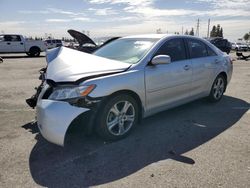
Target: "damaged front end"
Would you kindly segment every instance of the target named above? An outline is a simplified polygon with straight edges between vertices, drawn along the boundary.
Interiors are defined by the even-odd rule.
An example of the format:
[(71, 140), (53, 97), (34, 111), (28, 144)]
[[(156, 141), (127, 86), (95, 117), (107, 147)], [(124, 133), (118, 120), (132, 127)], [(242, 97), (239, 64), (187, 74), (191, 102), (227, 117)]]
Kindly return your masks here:
[(131, 65), (117, 61), (104, 58), (81, 52), (63, 47), (61, 47), (48, 51), (46, 56), (47, 62), (47, 67), (40, 70), (40, 75), (39, 79), (43, 82), (36, 88), (36, 93), (30, 98), (26, 100), (27, 104), (31, 107), (36, 108), (37, 124), (41, 134), (50, 142), (63, 146), (66, 133), (69, 128), (75, 123), (80, 124), (84, 124), (84, 129), (86, 134), (90, 134), (92, 132), (93, 126), (97, 111), (104, 100), (105, 96), (103, 96), (96, 98), (92, 98), (88, 95), (98, 87), (95, 83), (89, 84), (87, 81), (94, 78), (122, 72), (127, 70)]
[(34, 109), (36, 106), (39, 95), (40, 94), (42, 90), (44, 85), (45, 77), (46, 69), (48, 68), (43, 68), (39, 70), (40, 76), (39, 75), (39, 80), (41, 80), (41, 84), (37, 87), (35, 87), (36, 92), (35, 93), (35, 94), (30, 97), (31, 98), (26, 99), (26, 103), (32, 108)]
[(39, 79), (43, 82), (36, 88), (36, 92), (33, 96), (26, 100), (26, 102), (30, 107), (35, 108), (38, 101), (39, 94), (40, 94), (45, 82), (46, 81), (52, 85), (60, 86), (63, 85), (80, 85), (86, 80), (98, 77), (105, 76), (122, 72), (127, 70), (131, 65), (117, 61), (104, 58), (78, 51), (63, 47), (59, 47), (48, 51), (46, 53), (47, 67), (40, 70), (40, 75)]

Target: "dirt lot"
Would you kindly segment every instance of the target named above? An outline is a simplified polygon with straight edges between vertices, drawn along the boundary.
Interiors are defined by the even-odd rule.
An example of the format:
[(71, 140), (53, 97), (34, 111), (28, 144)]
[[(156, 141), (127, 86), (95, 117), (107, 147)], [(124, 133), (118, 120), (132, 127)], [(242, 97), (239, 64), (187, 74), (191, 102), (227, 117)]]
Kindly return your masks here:
[(35, 121), (35, 111), (29, 108), (25, 103), (25, 99), (33, 94), (33, 88), (39, 84), (38, 75), (38, 70), (45, 65), (45, 57), (29, 58), (24, 55), (4, 55), (4, 63), (0, 63), (0, 187), (87, 187), (91, 186), (110, 187), (222, 187), (231, 188), (240, 187), (245, 188), (250, 187), (250, 73), (250, 61), (234, 61), (234, 70), (233, 77), (224, 98), (218, 104), (210, 104), (204, 99), (193, 102), (171, 110), (165, 111), (144, 120), (128, 138), (114, 143), (105, 143), (94, 136), (86, 137), (81, 133), (75, 132), (69, 135), (65, 147), (59, 147), (44, 140), (39, 133)]

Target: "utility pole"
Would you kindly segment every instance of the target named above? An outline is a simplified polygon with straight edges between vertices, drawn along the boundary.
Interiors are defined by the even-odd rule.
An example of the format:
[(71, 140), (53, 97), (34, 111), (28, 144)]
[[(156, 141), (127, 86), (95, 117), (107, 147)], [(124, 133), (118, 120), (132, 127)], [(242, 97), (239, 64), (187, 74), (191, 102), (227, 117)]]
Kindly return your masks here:
[(199, 36), (199, 33), (200, 21), (198, 17), (196, 32), (196, 36)]
[(182, 36), (183, 34), (183, 29), (184, 29), (182, 25)]
[(210, 25), (210, 17), (208, 20), (208, 27), (207, 34), (207, 38), (209, 38)]

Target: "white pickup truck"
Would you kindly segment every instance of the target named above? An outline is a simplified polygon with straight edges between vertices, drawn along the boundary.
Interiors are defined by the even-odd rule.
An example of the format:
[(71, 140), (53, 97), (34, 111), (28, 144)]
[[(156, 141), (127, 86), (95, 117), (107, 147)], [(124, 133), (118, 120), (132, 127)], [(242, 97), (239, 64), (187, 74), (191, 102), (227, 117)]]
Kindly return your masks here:
[(41, 52), (45, 51), (47, 47), (46, 42), (39, 40), (33, 40), (25, 39), (22, 35), (12, 34), (1, 34), (0, 37), (0, 53), (25, 53), (30, 56), (36, 57), (40, 55), (40, 51)]

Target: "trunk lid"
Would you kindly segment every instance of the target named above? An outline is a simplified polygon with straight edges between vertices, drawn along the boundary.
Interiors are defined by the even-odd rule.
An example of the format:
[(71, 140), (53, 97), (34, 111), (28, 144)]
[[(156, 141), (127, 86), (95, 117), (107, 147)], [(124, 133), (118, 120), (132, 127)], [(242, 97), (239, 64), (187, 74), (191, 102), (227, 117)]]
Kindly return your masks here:
[(76, 39), (80, 46), (84, 44), (88, 44), (86, 43), (92, 44), (96, 46), (95, 42), (90, 38), (86, 35), (78, 31), (70, 29), (69, 31), (68, 29), (68, 33), (75, 39)]

